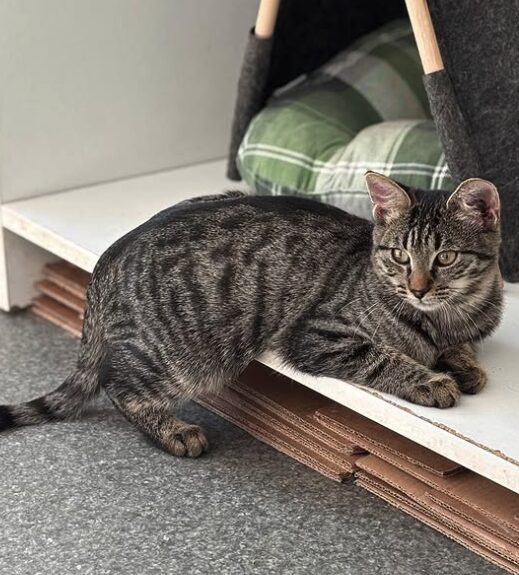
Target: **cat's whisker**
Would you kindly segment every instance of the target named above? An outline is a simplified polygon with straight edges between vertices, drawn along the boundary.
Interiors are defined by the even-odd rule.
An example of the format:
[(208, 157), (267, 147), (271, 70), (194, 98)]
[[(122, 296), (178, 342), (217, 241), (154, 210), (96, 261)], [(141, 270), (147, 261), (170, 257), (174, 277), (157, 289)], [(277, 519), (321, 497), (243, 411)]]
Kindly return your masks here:
[(453, 306), (448, 309), (457, 315), (460, 319), (466, 323), (467, 321), (471, 323), (469, 324), (474, 327), (475, 331), (473, 337), (479, 341), (481, 338), (480, 331), (479, 327), (474, 320), (469, 314), (462, 313), (458, 306)]
[(358, 296), (360, 297), (355, 298), (344, 305), (341, 305), (340, 310), (341, 312), (349, 308), (354, 304), (358, 302), (363, 300), (365, 298), (362, 296)]
[(378, 310), (379, 305), (380, 305), (378, 301), (376, 302), (370, 306), (368, 308), (365, 312), (361, 313), (357, 323), (356, 324), (354, 328), (354, 329), (360, 327), (361, 323), (366, 321), (374, 312)]
[[(387, 318), (382, 314), (381, 318), (371, 336), (374, 341), (377, 332), (379, 328), (383, 321), (387, 321)], [(402, 301), (397, 301), (389, 313), (390, 316), (393, 316), (395, 313), (395, 309), (403, 303)]]
[[(485, 319), (490, 320), (491, 316), (486, 312), (472, 302), (468, 300), (462, 303), (462, 307), (467, 306), (472, 309), (480, 315), (484, 315), (483, 316)], [(501, 311), (501, 307), (495, 306), (499, 311)], [(494, 305), (491, 301), (487, 303)]]

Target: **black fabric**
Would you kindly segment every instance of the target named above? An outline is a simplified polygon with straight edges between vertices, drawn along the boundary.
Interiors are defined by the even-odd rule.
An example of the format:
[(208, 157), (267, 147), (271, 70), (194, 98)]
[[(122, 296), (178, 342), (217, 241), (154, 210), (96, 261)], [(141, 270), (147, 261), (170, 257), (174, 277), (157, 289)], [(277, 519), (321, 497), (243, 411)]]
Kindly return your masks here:
[(267, 94), (267, 81), (270, 63), (270, 59), (273, 42), (272, 38), (262, 39), (255, 36), (253, 30), (249, 33), (249, 38), (245, 53), (239, 80), (232, 127), (230, 149), (227, 170), (227, 176), (232, 180), (241, 180), (236, 164), (236, 156), (240, 145), (249, 124), (254, 115), (263, 107)]
[[(447, 161), (459, 178), (473, 176), (475, 158), (479, 164), (477, 174), (494, 182), (500, 191), (502, 206), (502, 228), (503, 232), (502, 269), (505, 280), (519, 282), (519, 233), (516, 222), (519, 215), (519, 0), (497, 0), (493, 2), (486, 0), (429, 0), (429, 5), (451, 87), (441, 74), (426, 81), (436, 122), (448, 157)], [(454, 98), (459, 108), (465, 127), (459, 130), (459, 117), (455, 109)], [(473, 154), (467, 151), (471, 144), (474, 148)]]
[(389, 21), (406, 15), (405, 2), (389, 2), (382, 0), (282, 0), (273, 39), (258, 39), (251, 33), (243, 61), (235, 107), (227, 172), (228, 177), (234, 180), (240, 179), (235, 160), (237, 151), (249, 124), (255, 114), (259, 112), (272, 92), (303, 74), (308, 74), (327, 61), (358, 38)]
[(405, 3), (401, 1), (372, 0), (282, 0), (275, 30), (271, 69), (269, 75), (267, 88), (269, 93), (300, 76), (311, 72), (326, 62), (357, 39), (387, 22), (407, 15)]

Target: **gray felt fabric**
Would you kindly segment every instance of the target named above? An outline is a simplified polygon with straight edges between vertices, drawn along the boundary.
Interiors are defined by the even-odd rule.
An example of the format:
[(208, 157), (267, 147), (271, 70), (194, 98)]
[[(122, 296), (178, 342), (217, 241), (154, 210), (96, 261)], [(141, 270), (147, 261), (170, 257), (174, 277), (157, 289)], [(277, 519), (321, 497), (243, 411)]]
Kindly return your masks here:
[(458, 183), (470, 177), (476, 177), (480, 175), (481, 167), (477, 153), (477, 149), (468, 128), (466, 121), (460, 108), (449, 76), (445, 69), (424, 76), (424, 84), (429, 98), (431, 111), (435, 121), (435, 125), (443, 146), (450, 172), (454, 180)]
[(239, 147), (249, 124), (253, 116), (258, 113), (265, 103), (271, 51), (273, 42), (273, 38), (259, 38), (254, 34), (254, 30), (251, 30), (243, 61), (239, 80), (231, 134), (231, 139), (227, 172), (228, 177), (233, 180), (241, 180), (236, 164), (236, 158)]
[[(338, 485), (275, 451), (199, 407), (189, 404), (184, 414), (206, 426), (213, 450), (200, 460), (177, 460), (151, 446), (103, 399), (86, 420), (25, 429), (0, 436), (0, 575), (160, 575), (315, 575), (498, 575), (501, 571), (446, 538), (392, 508), (352, 484)], [(55, 328), (24, 314), (8, 315), (0, 313), (0, 402), (22, 400), (51, 388), (66, 375), (75, 357), (78, 342)]]
[[(455, 0), (430, 0), (429, 4), (446, 69), (452, 83), (452, 89), (464, 119), (467, 131), (475, 147), (475, 152), (480, 164), (479, 176), (487, 178), (498, 186), (502, 202), (503, 247), (502, 252), (502, 266), (505, 278), (510, 281), (519, 281), (519, 234), (516, 223), (519, 213), (519, 28), (519, 1)], [(443, 111), (450, 115), (452, 108), (451, 95), (440, 89), (431, 94), (445, 149), (453, 151), (458, 144), (465, 146), (456, 130), (450, 131), (449, 117), (443, 118)], [(465, 176), (472, 176), (471, 156), (463, 172)]]

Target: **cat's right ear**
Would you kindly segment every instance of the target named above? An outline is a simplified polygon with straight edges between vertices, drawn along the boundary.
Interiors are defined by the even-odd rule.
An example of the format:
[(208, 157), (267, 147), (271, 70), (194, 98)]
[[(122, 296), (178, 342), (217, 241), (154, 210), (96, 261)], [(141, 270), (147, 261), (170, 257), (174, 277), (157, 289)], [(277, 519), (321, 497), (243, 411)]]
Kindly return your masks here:
[(373, 205), (373, 215), (375, 222), (381, 223), (402, 215), (412, 207), (413, 201), (407, 192), (398, 184), (389, 178), (381, 174), (369, 170), (365, 175), (366, 184), (371, 201)]

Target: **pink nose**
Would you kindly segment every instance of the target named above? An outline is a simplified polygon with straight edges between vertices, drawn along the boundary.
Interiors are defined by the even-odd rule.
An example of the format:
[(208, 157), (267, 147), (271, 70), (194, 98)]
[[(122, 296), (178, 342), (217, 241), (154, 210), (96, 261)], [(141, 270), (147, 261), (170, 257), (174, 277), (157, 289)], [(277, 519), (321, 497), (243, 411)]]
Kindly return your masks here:
[(426, 294), (429, 290), (427, 289), (413, 289), (409, 290), (419, 299), (422, 299)]
[(416, 298), (421, 299), (429, 292), (432, 286), (432, 279), (427, 272), (416, 271), (412, 271), (409, 277), (409, 289), (413, 294)]

